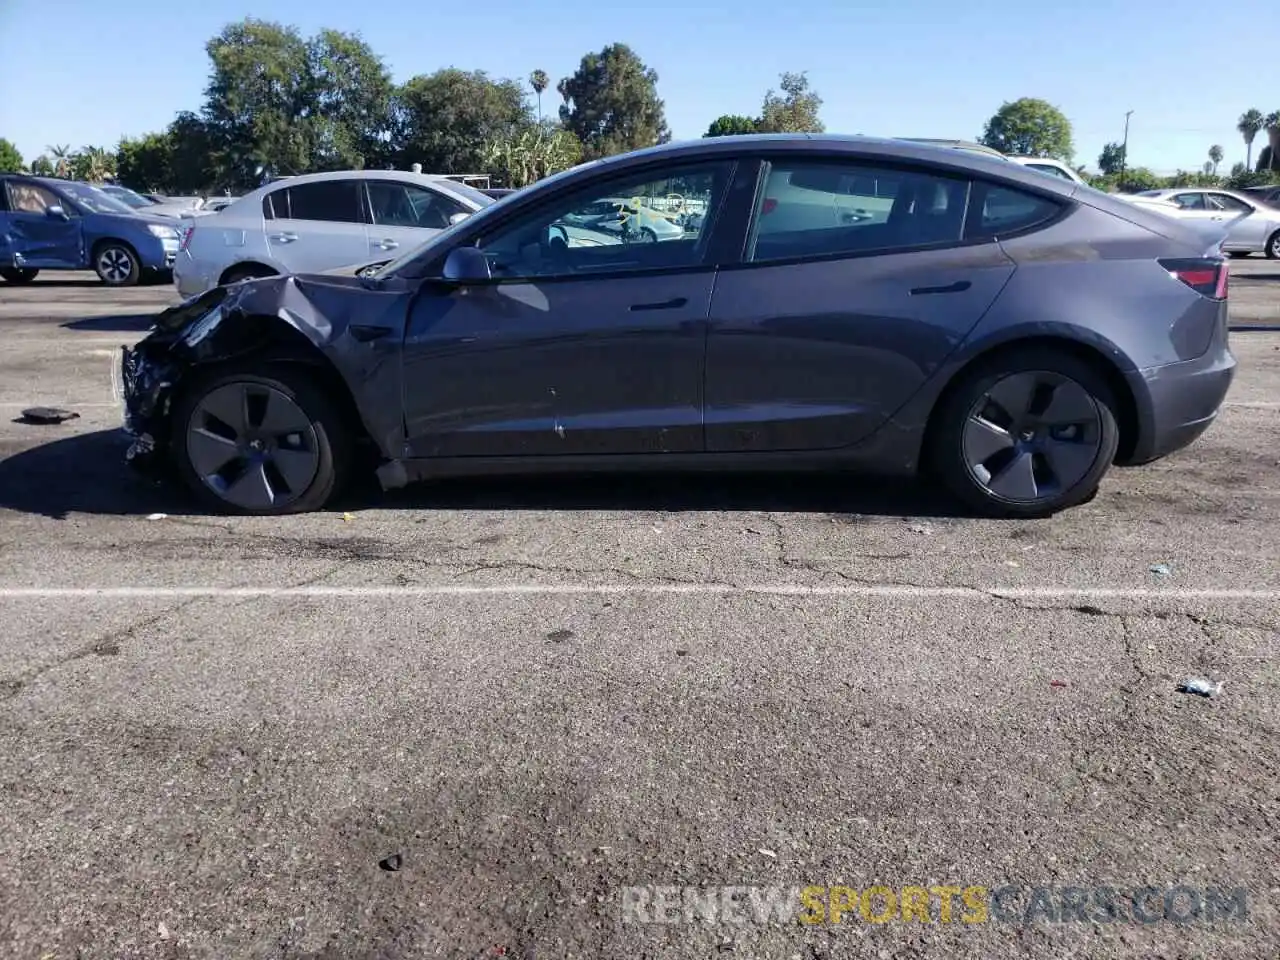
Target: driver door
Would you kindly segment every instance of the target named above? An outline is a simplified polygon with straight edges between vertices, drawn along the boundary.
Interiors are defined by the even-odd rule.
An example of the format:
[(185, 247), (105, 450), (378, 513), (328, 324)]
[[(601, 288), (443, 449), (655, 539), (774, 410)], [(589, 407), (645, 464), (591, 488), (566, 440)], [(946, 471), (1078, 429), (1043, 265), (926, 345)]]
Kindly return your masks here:
[(716, 274), (707, 254), (712, 219), (679, 241), (647, 242), (638, 233), (593, 225), (593, 215), (603, 200), (621, 195), (635, 198), (664, 197), (679, 179), (683, 192), (714, 210), (733, 173), (732, 161), (668, 167), (554, 200), (535, 211), (517, 213), (474, 241), (488, 257), (493, 280), (450, 288), (428, 282), (411, 309), (404, 351), (405, 417), (410, 457), (541, 456), (698, 452), (703, 450), (703, 374), (707, 318)]
[[(34, 268), (79, 268), (85, 265), (80, 219), (69, 205), (50, 190), (36, 183), (19, 180), (10, 180), (5, 183), (9, 212), (8, 249), (5, 259), (12, 257), (13, 263)], [(49, 210), (54, 207), (62, 207), (65, 216), (50, 215)]]

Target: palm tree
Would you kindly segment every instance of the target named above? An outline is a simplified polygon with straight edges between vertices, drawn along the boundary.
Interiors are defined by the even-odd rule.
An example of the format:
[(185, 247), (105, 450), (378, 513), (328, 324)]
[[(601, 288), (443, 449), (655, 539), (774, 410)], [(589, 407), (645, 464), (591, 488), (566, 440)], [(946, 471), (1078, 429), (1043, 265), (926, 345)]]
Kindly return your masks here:
[(72, 153), (70, 145), (52, 145), (47, 148), (54, 160), (54, 177), (65, 179), (69, 177), (72, 158)]
[(1264, 128), (1265, 121), (1263, 115), (1259, 110), (1251, 108), (1241, 115), (1236, 126), (1242, 136), (1247, 148), (1246, 169), (1252, 169), (1252, 146), (1257, 133)]
[(549, 87), (549, 78), (547, 73), (541, 69), (537, 69), (532, 72), (529, 79), (530, 84), (537, 98), (539, 123), (542, 121), (542, 106), (541, 99), (543, 92)]
[(1264, 121), (1264, 128), (1268, 135), (1269, 143), (1267, 148), (1268, 156), (1267, 171), (1273, 171), (1280, 170), (1280, 111), (1274, 111), (1267, 115)]
[(1224, 156), (1224, 148), (1220, 145), (1215, 145), (1210, 147), (1208, 154), (1210, 160), (1212, 164), (1211, 171), (1216, 176), (1217, 169)]

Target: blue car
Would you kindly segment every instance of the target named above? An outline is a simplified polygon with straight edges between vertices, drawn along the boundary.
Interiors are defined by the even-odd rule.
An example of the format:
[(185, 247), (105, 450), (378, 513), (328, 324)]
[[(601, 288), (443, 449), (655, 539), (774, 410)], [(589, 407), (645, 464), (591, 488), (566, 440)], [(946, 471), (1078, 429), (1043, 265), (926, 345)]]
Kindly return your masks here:
[(11, 175), (0, 177), (0, 277), (13, 284), (32, 282), (40, 270), (94, 270), (106, 286), (132, 286), (144, 277), (155, 278), (170, 275), (182, 235), (171, 219), (144, 216), (89, 184), (50, 178)]

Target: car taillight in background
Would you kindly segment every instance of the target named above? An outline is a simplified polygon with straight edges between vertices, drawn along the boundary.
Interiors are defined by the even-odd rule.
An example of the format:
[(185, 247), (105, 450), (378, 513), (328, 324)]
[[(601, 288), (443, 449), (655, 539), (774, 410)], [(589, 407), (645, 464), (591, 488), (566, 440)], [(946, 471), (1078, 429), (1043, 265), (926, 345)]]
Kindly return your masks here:
[(185, 225), (179, 228), (181, 234), (180, 247), (180, 251), (186, 251), (195, 228), (193, 225)]
[(1172, 276), (1207, 298), (1224, 301), (1228, 296), (1228, 286), (1229, 268), (1227, 259), (1200, 258), (1196, 259), (1166, 259), (1158, 261)]
[(761, 216), (768, 215), (776, 209), (778, 201), (773, 198), (766, 198), (763, 202), (761, 212)]

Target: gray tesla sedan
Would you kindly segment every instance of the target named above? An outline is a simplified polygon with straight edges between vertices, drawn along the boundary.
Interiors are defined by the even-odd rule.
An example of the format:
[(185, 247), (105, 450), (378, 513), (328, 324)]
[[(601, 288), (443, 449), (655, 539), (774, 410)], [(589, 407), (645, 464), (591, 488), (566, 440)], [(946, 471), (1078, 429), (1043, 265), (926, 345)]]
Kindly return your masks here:
[[(1146, 463), (1192, 443), (1214, 421), (1232, 381), (1236, 362), (1228, 346), (1227, 273), (1219, 229), (1179, 221), (1006, 161), (927, 144), (835, 136), (777, 135), (717, 138), (657, 147), (587, 164), (540, 182), (462, 221), (382, 266), (338, 275), (272, 277), (219, 287), (159, 314), (150, 334), (121, 358), (130, 460), (136, 467), (179, 477), (211, 507), (260, 515), (312, 510), (329, 503), (370, 450), (384, 489), (445, 475), (589, 470), (857, 470), (889, 475), (927, 473), (977, 512), (1014, 517), (1043, 516), (1090, 499), (1110, 466)], [(573, 216), (596, 201), (620, 197), (647, 216), (682, 217), (684, 205), (703, 214), (680, 238), (645, 243), (639, 230), (596, 231)]]

